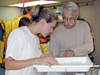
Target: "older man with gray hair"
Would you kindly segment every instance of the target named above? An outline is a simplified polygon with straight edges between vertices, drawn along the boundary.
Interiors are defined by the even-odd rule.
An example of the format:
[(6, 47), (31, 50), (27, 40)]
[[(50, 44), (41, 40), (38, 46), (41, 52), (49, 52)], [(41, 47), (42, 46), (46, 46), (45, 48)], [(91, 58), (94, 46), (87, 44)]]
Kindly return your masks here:
[(93, 42), (92, 37), (90, 33), (90, 29), (88, 23), (84, 22), (86, 21), (81, 21), (77, 20), (79, 15), (79, 9), (77, 4), (73, 2), (68, 2), (64, 4), (62, 9), (62, 13), (63, 23), (62, 23), (56, 28), (51, 36), (49, 50), (53, 52), (53, 56), (56, 57), (66, 57), (81, 56), (86, 56), (91, 52), (93, 51)]

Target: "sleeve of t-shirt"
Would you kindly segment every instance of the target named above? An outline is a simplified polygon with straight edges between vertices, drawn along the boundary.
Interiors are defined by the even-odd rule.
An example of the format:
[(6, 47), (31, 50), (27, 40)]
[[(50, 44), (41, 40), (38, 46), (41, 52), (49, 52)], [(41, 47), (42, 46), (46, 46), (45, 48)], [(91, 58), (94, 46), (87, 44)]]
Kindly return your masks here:
[(49, 51), (52, 51), (53, 52), (53, 56), (56, 57), (60, 56), (59, 55), (59, 50), (60, 40), (58, 35), (54, 32), (51, 36), (50, 39)]
[(93, 51), (93, 42), (92, 37), (90, 33), (90, 29), (88, 24), (85, 22), (84, 22), (82, 27), (84, 28), (84, 35), (83, 33), (84, 37), (83, 41), (84, 39), (84, 44), (80, 46), (72, 48), (71, 49), (75, 52), (75, 56), (84, 56), (89, 55), (87, 54)]
[(17, 59), (20, 47), (20, 38), (19, 31), (15, 30), (11, 32), (8, 38), (7, 43), (6, 57), (7, 58), (10, 56), (15, 59)]

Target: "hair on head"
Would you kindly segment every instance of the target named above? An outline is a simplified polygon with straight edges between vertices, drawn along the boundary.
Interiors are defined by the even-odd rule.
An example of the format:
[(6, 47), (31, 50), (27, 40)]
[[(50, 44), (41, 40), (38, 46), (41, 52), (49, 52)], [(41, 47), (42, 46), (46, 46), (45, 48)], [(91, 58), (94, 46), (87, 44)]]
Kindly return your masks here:
[(44, 19), (48, 22), (46, 23), (51, 22), (54, 20), (58, 20), (58, 19), (57, 15), (53, 13), (50, 9), (43, 7), (45, 6), (38, 5), (36, 6), (34, 6), (31, 10), (30, 15), (31, 13), (31, 18), (33, 22), (38, 22), (42, 19)]
[(26, 26), (30, 24), (31, 22), (29, 18), (27, 17), (22, 17), (19, 22), (19, 27), (24, 26)]
[(64, 10), (65, 11), (67, 12), (67, 13), (75, 15), (75, 16), (78, 15), (79, 11), (78, 5), (74, 2), (68, 2), (64, 4), (62, 10), (62, 14)]

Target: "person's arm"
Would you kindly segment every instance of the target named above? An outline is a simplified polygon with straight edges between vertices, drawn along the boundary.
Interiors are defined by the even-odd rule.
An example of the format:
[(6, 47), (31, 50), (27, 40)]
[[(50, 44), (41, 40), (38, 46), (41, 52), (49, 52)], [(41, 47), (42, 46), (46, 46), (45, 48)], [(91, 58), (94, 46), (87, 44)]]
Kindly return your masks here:
[(16, 60), (11, 57), (5, 59), (5, 64), (6, 70), (14, 70), (21, 69), (25, 67), (27, 67), (33, 64), (32, 62), (33, 60), (32, 59), (26, 60)]
[(84, 29), (84, 36), (83, 41), (84, 39), (84, 44), (80, 46), (72, 48), (69, 48), (75, 52), (75, 56), (85, 56), (89, 54), (89, 53), (93, 51), (93, 41), (92, 37), (90, 33), (90, 29), (87, 23), (85, 23), (86, 25), (85, 24), (86, 27)]
[(60, 56), (59, 55), (59, 47), (60, 43), (58, 42), (60, 42), (59, 38), (56, 33), (53, 33), (50, 38), (49, 51), (52, 51), (53, 52), (53, 56), (56, 57)]
[(56, 59), (55, 59), (52, 57), (43, 57), (35, 58), (24, 60), (16, 60), (11, 57), (5, 59), (5, 64), (6, 70), (16, 70), (21, 69), (32, 65), (39, 64), (37, 65), (42, 65), (42, 64), (50, 66), (53, 65), (59, 65), (59, 64)]

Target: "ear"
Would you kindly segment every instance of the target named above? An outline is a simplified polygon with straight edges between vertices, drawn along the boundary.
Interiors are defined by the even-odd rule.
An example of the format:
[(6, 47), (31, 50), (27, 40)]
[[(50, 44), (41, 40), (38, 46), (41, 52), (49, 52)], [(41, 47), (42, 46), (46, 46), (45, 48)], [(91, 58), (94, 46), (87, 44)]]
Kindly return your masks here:
[(44, 19), (43, 18), (40, 22), (43, 27), (46, 23), (46, 20)]
[(78, 13), (76, 17), (78, 20), (79, 15)]

